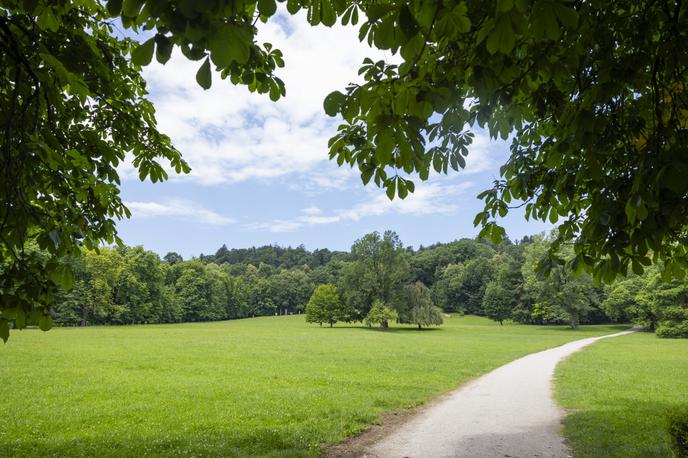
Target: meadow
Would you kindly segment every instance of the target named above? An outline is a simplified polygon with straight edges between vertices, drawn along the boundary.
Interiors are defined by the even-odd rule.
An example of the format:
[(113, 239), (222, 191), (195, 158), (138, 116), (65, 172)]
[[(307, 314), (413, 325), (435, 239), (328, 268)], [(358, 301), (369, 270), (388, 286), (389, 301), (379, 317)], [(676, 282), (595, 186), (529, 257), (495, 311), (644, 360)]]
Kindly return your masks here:
[(571, 357), (558, 365), (555, 376), (556, 395), (558, 400), (569, 412), (565, 420), (565, 435), (574, 452), (574, 457), (668, 457), (672, 455), (667, 428), (667, 418), (670, 412), (682, 406), (688, 408), (688, 339), (660, 339), (649, 333), (636, 333), (631, 335), (602, 340)]
[(305, 324), (303, 315), (204, 323), (115, 327), (58, 328), (46, 333), (32, 329), (14, 332), (8, 343), (1, 347), (0, 394), (4, 404), (0, 422), (0, 456), (29, 456), (65, 455), (76, 456), (167, 456), (171, 455), (258, 456), (311, 456), (378, 421), (383, 413), (407, 409), (522, 355), (581, 338), (620, 330), (618, 325), (583, 326), (575, 331), (562, 326), (499, 325), (482, 317), (448, 317), (443, 328), (419, 331), (414, 327), (394, 327), (385, 332), (351, 325), (331, 328)]

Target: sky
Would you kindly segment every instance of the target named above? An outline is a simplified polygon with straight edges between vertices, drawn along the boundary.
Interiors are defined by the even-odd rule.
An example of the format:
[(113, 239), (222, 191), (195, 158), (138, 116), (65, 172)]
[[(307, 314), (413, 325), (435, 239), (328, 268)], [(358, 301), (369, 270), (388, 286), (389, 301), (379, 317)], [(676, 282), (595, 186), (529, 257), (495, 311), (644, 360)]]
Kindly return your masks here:
[[(214, 74), (212, 89), (205, 91), (194, 80), (200, 62), (187, 61), (176, 48), (172, 58), (164, 67), (155, 61), (143, 70), (161, 132), (167, 133), (193, 170), (187, 175), (170, 174), (170, 180), (160, 183), (140, 182), (131, 164), (121, 166), (122, 197), (133, 216), (118, 223), (119, 235), (127, 245), (141, 245), (162, 255), (172, 250), (188, 257), (214, 253), (221, 245), (237, 248), (272, 244), (348, 250), (354, 241), (370, 231), (396, 230), (404, 244), (416, 247), (478, 235), (472, 223), (483, 204), (476, 196), (499, 177), (499, 167), (508, 158), (508, 142), (491, 140), (485, 133), (478, 130), (464, 170), (446, 175), (432, 175), (427, 182), (416, 180), (416, 191), (404, 200), (391, 200), (372, 183), (364, 187), (357, 171), (328, 160), (327, 141), (336, 131), (339, 120), (325, 115), (321, 102), (332, 90), (343, 90), (349, 82), (358, 81), (357, 70), (364, 57), (393, 60), (397, 57), (372, 49), (358, 40), (355, 27), (311, 27), (301, 15), (279, 14), (260, 26), (259, 42), (270, 42), (284, 53), (285, 66), (276, 73), (286, 84), (287, 96), (275, 103), (265, 95), (251, 94), (245, 86), (236, 87)], [(522, 211), (514, 211), (502, 220), (510, 238), (516, 239), (548, 229), (548, 224), (525, 221)]]

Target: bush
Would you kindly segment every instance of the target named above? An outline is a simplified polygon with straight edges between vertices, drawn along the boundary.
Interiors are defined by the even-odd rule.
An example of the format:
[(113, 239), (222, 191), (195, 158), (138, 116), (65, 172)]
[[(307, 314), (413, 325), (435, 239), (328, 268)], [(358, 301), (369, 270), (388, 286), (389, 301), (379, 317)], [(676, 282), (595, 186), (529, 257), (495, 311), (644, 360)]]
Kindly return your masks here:
[(675, 453), (678, 458), (688, 458), (688, 408), (676, 411), (670, 415), (669, 424), (669, 432), (673, 448)]
[(369, 326), (376, 324), (382, 329), (388, 329), (388, 322), (397, 319), (398, 315), (396, 311), (388, 307), (381, 301), (375, 299), (369, 312), (365, 318), (364, 323)]
[(656, 331), (657, 336), (663, 338), (688, 338), (688, 321), (687, 321), (677, 323), (675, 322), (662, 322), (658, 327)]

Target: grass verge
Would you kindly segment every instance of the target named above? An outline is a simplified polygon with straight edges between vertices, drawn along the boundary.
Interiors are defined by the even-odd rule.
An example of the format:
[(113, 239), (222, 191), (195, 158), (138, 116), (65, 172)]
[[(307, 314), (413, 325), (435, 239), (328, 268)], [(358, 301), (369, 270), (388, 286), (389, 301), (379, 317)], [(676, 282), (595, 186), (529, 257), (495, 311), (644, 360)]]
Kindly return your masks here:
[(672, 456), (667, 428), (668, 414), (675, 408), (688, 405), (688, 340), (672, 339), (660, 339), (650, 333), (636, 333), (631, 335), (601, 340), (558, 365), (555, 375), (555, 387), (558, 400), (569, 412), (564, 423), (564, 430), (567, 441), (572, 446), (575, 457), (644, 457), (667, 457)]

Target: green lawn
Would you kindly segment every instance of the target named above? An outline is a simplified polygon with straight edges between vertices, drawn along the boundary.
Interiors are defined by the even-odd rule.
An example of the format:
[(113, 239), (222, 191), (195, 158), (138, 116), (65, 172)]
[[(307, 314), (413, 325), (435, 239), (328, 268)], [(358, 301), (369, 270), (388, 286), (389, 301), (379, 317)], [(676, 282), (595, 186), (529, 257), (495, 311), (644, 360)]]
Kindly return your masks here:
[(75, 455), (93, 456), (130, 455), (310, 456), (377, 421), (382, 413), (407, 408), (520, 356), (580, 338), (618, 331), (618, 326), (584, 326), (575, 332), (564, 327), (500, 326), (485, 319), (473, 317), (451, 317), (441, 329), (418, 331), (413, 328), (392, 328), (387, 333), (354, 326), (326, 328), (306, 324), (303, 315), (193, 324), (55, 329), (47, 333), (34, 330), (13, 332), (7, 345), (0, 345), (0, 399), (4, 400), (0, 420), (0, 456)]
[(671, 457), (669, 438), (666, 432), (667, 412), (681, 405), (688, 406), (688, 340), (660, 339), (650, 333), (637, 333), (632, 335), (603, 340), (576, 354), (559, 365), (556, 371), (556, 390), (559, 401), (569, 412), (565, 422), (565, 434), (577, 457)]

